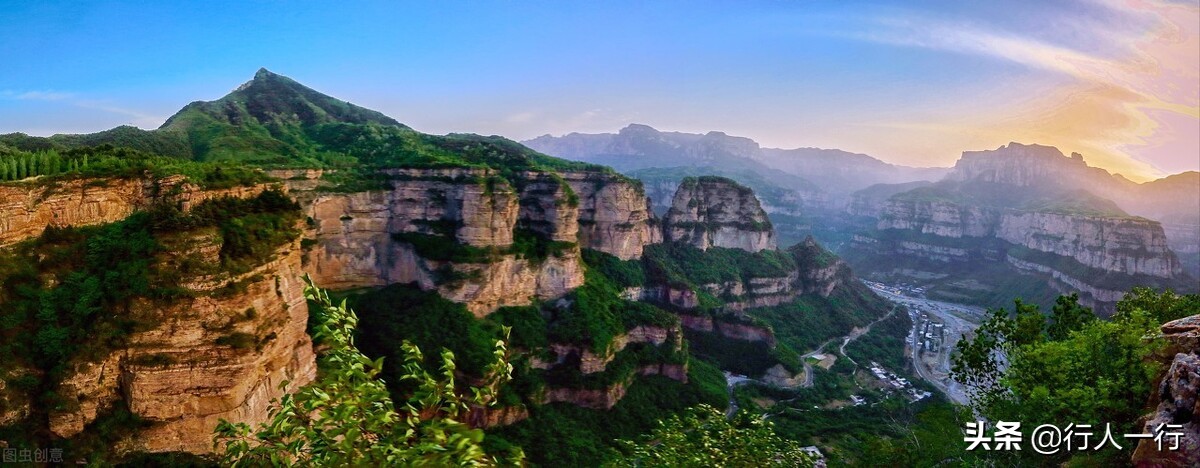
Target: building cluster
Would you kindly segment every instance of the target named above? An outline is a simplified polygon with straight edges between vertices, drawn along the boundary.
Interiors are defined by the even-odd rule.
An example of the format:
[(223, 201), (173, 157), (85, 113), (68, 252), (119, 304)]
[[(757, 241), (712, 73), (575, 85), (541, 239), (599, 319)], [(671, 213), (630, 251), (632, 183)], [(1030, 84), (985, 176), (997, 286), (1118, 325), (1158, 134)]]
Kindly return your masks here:
[[(931, 396), (930, 392), (921, 390), (914, 387), (906, 378), (899, 376), (883, 367), (876, 362), (872, 361), (869, 369), (880, 381), (884, 382), (894, 389), (905, 393), (911, 401), (915, 402)], [(858, 400), (851, 396), (857, 406)]]
[(930, 353), (938, 353), (942, 351), (945, 335), (944, 323), (931, 320), (930, 315), (924, 312), (919, 312), (914, 314), (913, 320), (916, 333), (908, 339), (909, 345), (917, 347), (920, 351)]

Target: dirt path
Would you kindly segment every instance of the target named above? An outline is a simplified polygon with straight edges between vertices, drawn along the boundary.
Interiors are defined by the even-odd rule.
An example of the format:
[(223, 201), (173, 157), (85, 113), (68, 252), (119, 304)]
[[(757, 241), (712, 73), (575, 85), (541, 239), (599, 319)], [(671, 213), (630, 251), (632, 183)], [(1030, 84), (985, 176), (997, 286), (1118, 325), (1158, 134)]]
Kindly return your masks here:
[(805, 376), (805, 380), (801, 387), (806, 388), (812, 387), (814, 383), (812, 365), (808, 362), (808, 358), (815, 355), (824, 353), (824, 348), (832, 342), (841, 339), (842, 343), (838, 350), (841, 357), (847, 359), (857, 367), (859, 364), (845, 354), (845, 348), (849, 343), (870, 332), (872, 326), (892, 316), (898, 308), (898, 304), (894, 304), (892, 309), (888, 313), (864, 327), (855, 328), (847, 335), (830, 339), (825, 342), (815, 350), (801, 356), (801, 360), (804, 368)]

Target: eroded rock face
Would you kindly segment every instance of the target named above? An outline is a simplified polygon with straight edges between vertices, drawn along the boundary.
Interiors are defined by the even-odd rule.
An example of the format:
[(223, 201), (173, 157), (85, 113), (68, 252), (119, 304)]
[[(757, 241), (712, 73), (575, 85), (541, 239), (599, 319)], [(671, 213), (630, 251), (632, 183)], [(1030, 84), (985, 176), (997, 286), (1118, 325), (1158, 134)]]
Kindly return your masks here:
[(193, 184), (186, 183), (180, 175), (160, 179), (150, 178), (123, 179), (119, 178), (66, 180), (47, 183), (34, 182), (0, 185), (0, 247), (11, 245), (21, 241), (39, 236), (48, 227), (87, 226), (115, 222), (125, 219), (136, 210), (148, 207), (153, 201), (169, 197), (180, 202), (185, 210), (205, 200), (227, 196), (243, 198), (256, 195), (271, 186), (259, 185), (218, 190), (205, 190)]
[(788, 250), (796, 260), (798, 269), (795, 281), (796, 289), (799, 293), (814, 293), (827, 297), (840, 286), (853, 279), (849, 266), (840, 258), (825, 249), (810, 236)]
[(964, 206), (949, 202), (939, 201), (921, 201), (888, 199), (881, 207), (877, 229), (897, 229), (910, 230), (945, 237), (957, 238), (966, 237), (984, 237), (992, 235), (999, 221), (1000, 213), (996, 210), (970, 206)]
[(1172, 278), (1182, 274), (1182, 268), (1174, 253), (1169, 248), (1161, 226), (1158, 222), (1136, 218), (1117, 218), (1033, 212), (1005, 213), (996, 231), (996, 236), (1011, 243), (1072, 258), (1085, 265), (1107, 271), (1130, 275), (1145, 275), (1163, 278)]
[[(312, 219), (307, 235), (313, 244), (306, 254), (306, 267), (319, 285), (336, 289), (416, 282), (424, 289), (435, 289), (447, 299), (464, 303), (476, 316), (483, 316), (501, 306), (528, 305), (535, 299), (557, 298), (582, 284), (583, 276), (577, 245), (540, 260), (530, 260), (508, 252), (516, 229), (526, 229), (555, 242), (575, 242), (580, 231), (578, 202), (571, 194), (571, 189), (552, 174), (523, 173), (520, 190), (494, 178), (492, 171), (481, 169), (390, 169), (392, 189), (349, 193), (295, 193), (308, 217)], [(423, 257), (413, 244), (397, 237), (406, 233), (436, 236), (475, 248), (489, 249), (485, 259), (450, 261)]]
[(1137, 446), (1131, 460), (1134, 465), (1139, 467), (1172, 466), (1200, 466), (1200, 399), (1196, 396), (1200, 388), (1200, 333), (1200, 315), (1194, 315), (1162, 325), (1163, 337), (1168, 341), (1170, 350), (1175, 352), (1167, 371), (1150, 401), (1155, 410), (1143, 418), (1142, 433), (1152, 433), (1168, 424), (1182, 426), (1177, 429), (1163, 429), (1168, 432), (1182, 434), (1178, 442), (1178, 450), (1166, 450), (1176, 443), (1172, 436), (1163, 436), (1164, 450), (1159, 450), (1156, 441), (1144, 438)]
[[(67, 409), (49, 412), (50, 430), (60, 437), (72, 437), (121, 399), (129, 410), (149, 424), (130, 438), (128, 449), (136, 451), (208, 453), (212, 451), (212, 432), (220, 419), (255, 424), (265, 421), (270, 402), (314, 380), (316, 371), (312, 344), (306, 332), (307, 312), (301, 279), (299, 243), (280, 249), (275, 259), (237, 277), (211, 283), (208, 289), (192, 289), (193, 297), (164, 304), (142, 301), (132, 313), (155, 325), (151, 329), (129, 336), (129, 346), (114, 351), (101, 361), (73, 363), (73, 372), (58, 386), (57, 393), (66, 400)], [(240, 283), (236, 293), (218, 292), (216, 284)], [(206, 282), (190, 282), (193, 287)]]
[(1160, 223), (1142, 218), (1058, 213), (965, 206), (945, 201), (890, 199), (885, 204), (876, 227), (886, 234), (889, 229), (923, 234), (913, 239), (897, 238), (884, 245), (873, 239), (858, 236), (854, 239), (855, 247), (886, 255), (897, 254), (941, 262), (1005, 261), (1022, 271), (1046, 274), (1052, 286), (1063, 293), (1080, 292), (1084, 303), (1090, 307), (1108, 310), (1124, 295), (1115, 288), (1100, 286), (1094, 278), (1068, 273), (1050, 261), (1015, 257), (1009, 247), (1018, 246), (1033, 251), (1033, 255), (1054, 254), (1046, 258), (1063, 257), (1084, 266), (1131, 278), (1146, 278), (1166, 284), (1187, 277), (1182, 265), (1168, 245), (1168, 240)]
[(624, 333), (615, 337), (603, 353), (596, 353), (586, 346), (568, 343), (550, 343), (550, 349), (555, 355), (555, 360), (551, 361), (542, 360), (535, 356), (531, 357), (531, 364), (534, 368), (545, 369), (561, 365), (568, 361), (571, 356), (578, 357), (579, 363), (579, 371), (584, 374), (603, 372), (612, 360), (631, 343), (646, 343), (658, 346), (670, 341), (675, 351), (682, 348), (682, 336), (678, 327), (659, 327), (643, 325), (639, 325), (628, 330)]
[(611, 254), (623, 260), (641, 258), (644, 246), (662, 242), (662, 234), (650, 205), (650, 201), (642, 189), (626, 178), (610, 174), (569, 172), (562, 174), (562, 178), (567, 182), (578, 198), (579, 210), (579, 240), (582, 246)]
[(753, 252), (776, 247), (773, 229), (765, 212), (751, 190), (728, 179), (717, 177), (685, 178), (676, 193), (664, 222), (664, 240), (685, 242), (704, 250), (713, 247), (737, 248)]

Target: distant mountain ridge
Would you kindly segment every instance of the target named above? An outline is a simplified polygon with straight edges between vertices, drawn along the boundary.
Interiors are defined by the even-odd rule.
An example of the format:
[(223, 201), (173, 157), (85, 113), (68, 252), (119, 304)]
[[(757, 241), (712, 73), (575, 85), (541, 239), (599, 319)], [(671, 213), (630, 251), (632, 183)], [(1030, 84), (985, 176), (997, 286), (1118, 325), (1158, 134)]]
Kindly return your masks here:
[(899, 183), (920, 180), (936, 181), (948, 172), (949, 168), (915, 168), (890, 164), (867, 155), (832, 149), (805, 148), (787, 149), (764, 148), (754, 140), (717, 131), (700, 134), (660, 131), (644, 124), (631, 124), (614, 133), (589, 134), (572, 133), (558, 137), (546, 135), (522, 142), (533, 149), (555, 156), (607, 165), (623, 172), (652, 168), (681, 167), (711, 167), (727, 170), (752, 171), (769, 180), (780, 178), (781, 172), (791, 176), (794, 180), (777, 182), (784, 188), (795, 189), (794, 178), (802, 178), (806, 183), (803, 189), (817, 188), (823, 192), (834, 195), (838, 203), (853, 191), (880, 183)]

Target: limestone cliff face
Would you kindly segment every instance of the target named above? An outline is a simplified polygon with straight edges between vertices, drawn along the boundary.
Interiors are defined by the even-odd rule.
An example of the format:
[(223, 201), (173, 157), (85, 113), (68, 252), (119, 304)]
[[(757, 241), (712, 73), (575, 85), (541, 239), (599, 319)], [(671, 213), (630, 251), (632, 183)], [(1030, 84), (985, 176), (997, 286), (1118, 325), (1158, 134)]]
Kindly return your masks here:
[(1166, 355), (1168, 368), (1154, 394), (1150, 395), (1149, 404), (1155, 409), (1141, 420), (1141, 433), (1154, 433), (1155, 429), (1167, 424), (1180, 425), (1181, 429), (1170, 429), (1174, 433), (1181, 433), (1178, 450), (1165, 450), (1175, 443), (1171, 437), (1164, 437), (1164, 450), (1160, 451), (1154, 440), (1144, 439), (1137, 445), (1131, 460), (1134, 466), (1200, 466), (1200, 399), (1197, 395), (1200, 390), (1200, 337), (1200, 315), (1194, 315), (1162, 325), (1162, 333), (1169, 344)]
[[(579, 209), (569, 186), (549, 174), (523, 173), (519, 189), (495, 178), (495, 174), (485, 169), (399, 169), (389, 171), (392, 189), (347, 193), (294, 192), (311, 221), (307, 234), (313, 244), (304, 257), (316, 283), (333, 289), (415, 282), (425, 289), (435, 289), (447, 299), (465, 303), (470, 311), (481, 316), (503, 305), (527, 305), (536, 298), (551, 300), (582, 284), (583, 276), (577, 245), (537, 262), (508, 252), (516, 229), (526, 229), (553, 241), (575, 243), (579, 229)], [(395, 236), (408, 233), (424, 235), (488, 250), (487, 258), (451, 261), (423, 256), (413, 244)]]
[(1079, 302), (1083, 305), (1089, 307), (1102, 314), (1106, 315), (1112, 312), (1113, 305), (1124, 297), (1126, 291), (1108, 289), (1088, 284), (1088, 278), (1079, 278), (1045, 265), (1019, 259), (1009, 255), (1005, 260), (1011, 265), (1020, 271), (1041, 273), (1049, 277), (1049, 284), (1057, 291), (1064, 294), (1075, 292), (1079, 293), (1080, 297)]
[[(143, 300), (131, 307), (130, 318), (151, 325), (128, 336), (126, 344), (101, 357), (77, 358), (55, 390), (63, 401), (49, 412), (49, 429), (59, 437), (73, 437), (120, 401), (146, 423), (117, 448), (122, 451), (211, 453), (211, 434), (219, 419), (256, 424), (265, 421), (269, 402), (313, 380), (316, 370), (311, 341), (306, 333), (307, 311), (303, 291), (299, 241), (281, 247), (270, 260), (236, 277), (225, 273), (183, 278), (181, 284), (190, 294), (167, 302)], [(204, 191), (176, 176), (163, 179), (118, 179), (61, 181), (48, 186), (0, 185), (0, 247), (40, 235), (49, 226), (85, 226), (119, 221), (161, 199), (180, 203), (185, 210), (202, 201), (223, 196), (248, 197), (264, 191), (268, 185)], [(197, 231), (172, 241), (163, 257), (152, 259), (167, 269), (188, 255), (207, 262), (218, 262), (221, 238), (211, 231)], [(0, 421), (13, 422), (28, 412), (29, 399), (0, 390), (4, 399), (23, 404), (0, 415)], [(19, 376), (0, 376), (6, 381)]]
[(910, 230), (945, 237), (959, 238), (964, 237), (983, 237), (991, 235), (999, 221), (1000, 213), (994, 210), (971, 206), (965, 206), (943, 201), (921, 201), (889, 199), (881, 207), (877, 229), (897, 229)]
[(21, 183), (0, 185), (0, 248), (38, 236), (48, 227), (87, 226), (120, 221), (138, 209), (148, 207), (153, 201), (169, 197), (182, 203), (184, 210), (207, 199), (225, 196), (246, 197), (256, 195), (269, 186), (264, 185), (218, 190), (206, 190), (187, 182), (180, 175), (160, 179), (150, 178), (77, 179), (50, 183)]
[(662, 242), (662, 235), (650, 204), (650, 200), (642, 189), (626, 178), (611, 174), (568, 172), (561, 175), (578, 198), (578, 238), (582, 246), (611, 254), (625, 260), (641, 258), (643, 246)]
[(1159, 222), (1136, 218), (1117, 218), (1033, 212), (1014, 212), (1003, 215), (995, 236), (1011, 243), (1072, 258), (1088, 266), (1115, 273), (1171, 278), (1181, 275), (1182, 268), (1174, 253), (1168, 248), (1166, 238)]
[(769, 219), (751, 190), (728, 179), (716, 177), (685, 178), (676, 192), (671, 208), (664, 219), (664, 240), (686, 242), (703, 250), (714, 247), (738, 248), (752, 252), (776, 248), (774, 234)]
[(788, 250), (796, 261), (798, 269), (795, 281), (797, 293), (814, 293), (826, 298), (839, 287), (853, 279), (849, 266), (843, 260), (822, 247), (810, 236), (803, 241)]
[(986, 182), (1022, 186), (1035, 186), (1050, 183), (1063, 187), (1108, 191), (1113, 188), (1124, 190), (1135, 184), (1126, 179), (1113, 176), (1102, 169), (1089, 167), (1080, 153), (1073, 153), (1068, 158), (1059, 149), (1049, 146), (1012, 142), (995, 150), (979, 151), (965, 151), (947, 176), (945, 180)]
[[(307, 312), (301, 279), (299, 243), (281, 249), (274, 259), (234, 278), (201, 278), (185, 283), (193, 297), (166, 304), (143, 301), (131, 312), (156, 326), (130, 336), (128, 345), (97, 361), (77, 361), (56, 391), (66, 402), (49, 414), (50, 430), (60, 437), (72, 437), (120, 400), (136, 415), (147, 422), (123, 447), (132, 451), (211, 453), (211, 432), (220, 419), (255, 424), (266, 421), (269, 402), (314, 380), (316, 371), (312, 344), (306, 332)], [(233, 294), (220, 290), (225, 284), (239, 284)], [(199, 238), (195, 244), (203, 246), (206, 242)]]
[[(1140, 218), (997, 209), (963, 205), (942, 201), (892, 199), (885, 203), (877, 227), (881, 230), (894, 229), (955, 239), (966, 238), (994, 238), (1034, 250), (1071, 258), (1086, 266), (1122, 275), (1143, 275), (1161, 278), (1175, 278), (1184, 273), (1181, 264), (1168, 244), (1161, 223)], [(919, 242), (907, 241), (902, 245), (916, 255), (942, 261), (965, 260), (971, 255), (965, 248), (923, 245)]]

